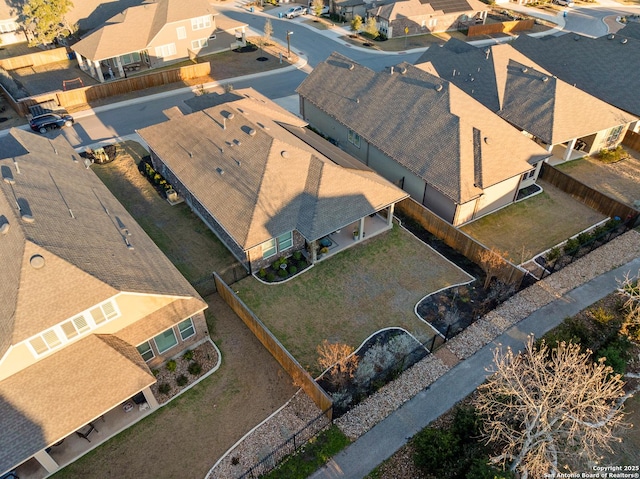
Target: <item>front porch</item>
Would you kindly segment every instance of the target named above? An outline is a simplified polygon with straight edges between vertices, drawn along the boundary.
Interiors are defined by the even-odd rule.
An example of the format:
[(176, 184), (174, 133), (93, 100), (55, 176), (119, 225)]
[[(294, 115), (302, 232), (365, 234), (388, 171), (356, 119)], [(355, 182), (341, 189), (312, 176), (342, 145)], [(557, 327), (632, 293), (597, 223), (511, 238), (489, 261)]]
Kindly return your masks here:
[[(67, 436), (57, 443), (39, 452), (16, 469), (15, 474), (21, 479), (44, 479), (63, 467), (71, 463), (114, 436), (155, 411), (159, 405), (149, 387), (143, 391), (111, 409), (82, 427), (77, 431)], [(48, 471), (43, 464), (47, 464)]]
[(553, 166), (559, 164), (588, 156), (586, 152), (576, 148), (577, 147), (579, 148), (583, 146), (584, 142), (579, 142), (574, 140), (574, 141), (564, 144), (553, 145), (551, 150), (552, 156), (549, 158), (548, 163)]

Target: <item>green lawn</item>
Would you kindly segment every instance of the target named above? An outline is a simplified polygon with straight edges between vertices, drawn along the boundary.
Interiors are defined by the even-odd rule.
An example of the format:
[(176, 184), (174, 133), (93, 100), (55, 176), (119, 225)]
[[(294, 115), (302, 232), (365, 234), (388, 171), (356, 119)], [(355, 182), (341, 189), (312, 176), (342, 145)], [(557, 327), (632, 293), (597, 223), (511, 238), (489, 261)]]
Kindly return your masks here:
[(235, 258), (201, 220), (184, 203), (172, 206), (160, 196), (147, 180), (138, 172), (137, 163), (149, 153), (138, 143), (130, 141), (120, 144), (118, 158), (111, 163), (104, 165), (95, 165), (91, 168), (164, 253), (188, 280), (193, 284), (205, 278), (210, 278), (213, 271), (220, 271), (236, 262)]
[(390, 231), (340, 253), (318, 264), (303, 274), (284, 284), (264, 285), (251, 276), (233, 285), (234, 289), (246, 303), (299, 361), (305, 367), (313, 374), (319, 373), (316, 363), (316, 348), (324, 339), (346, 343), (355, 347), (379, 329), (393, 326), (402, 327), (423, 340), (433, 337), (433, 330), (414, 314), (414, 306), (425, 295), (453, 284), (467, 281), (472, 278), (436, 253), (403, 229), (397, 226)]
[(463, 231), (487, 246), (507, 252), (510, 259), (519, 264), (574, 235), (605, 218), (605, 216), (588, 207), (544, 181), (537, 182), (544, 189), (542, 193), (504, 208), (462, 227)]

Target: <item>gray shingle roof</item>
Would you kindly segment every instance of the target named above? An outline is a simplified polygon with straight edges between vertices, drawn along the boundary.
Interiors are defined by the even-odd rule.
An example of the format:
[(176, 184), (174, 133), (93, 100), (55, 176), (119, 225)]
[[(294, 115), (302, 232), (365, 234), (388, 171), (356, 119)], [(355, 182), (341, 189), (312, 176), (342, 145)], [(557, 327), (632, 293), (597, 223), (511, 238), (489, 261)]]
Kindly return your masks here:
[[(14, 185), (0, 180), (0, 223), (9, 222), (9, 232), (0, 235), (0, 257), (4, 273), (0, 288), (0, 357), (8, 347), (121, 292), (163, 294), (200, 300), (196, 292), (92, 171), (85, 168), (82, 160), (61, 135), (53, 140), (14, 128), (0, 143), (0, 151), (8, 143), (19, 143), (28, 154), (0, 160), (2, 175), (9, 174), (15, 179)], [(42, 256), (45, 266), (39, 269), (31, 267), (31, 259), (36, 255)], [(20, 216), (29, 211), (34, 222), (27, 222)], [(133, 248), (127, 248), (127, 241)]]
[[(314, 240), (406, 197), (406, 193), (371, 172), (341, 168), (279, 125), (285, 122), (289, 128), (302, 128), (306, 123), (282, 109), (251, 89), (234, 92), (243, 96), (241, 100), (217, 106), (140, 130), (139, 134), (168, 167), (243, 249), (247, 250), (275, 236), (297, 229), (307, 240)], [(228, 113), (233, 113), (233, 119), (222, 120)]]
[(452, 82), (506, 120), (549, 144), (557, 144), (605, 130), (634, 120), (632, 116), (555, 77), (508, 44), (495, 45), (490, 47), (465, 49), (459, 47), (460, 41), (452, 39), (441, 48), (429, 48), (416, 63), (430, 62), (425, 68)]
[[(155, 382), (155, 378), (134, 347), (115, 337), (91, 335), (53, 354), (0, 382), (0, 423), (2, 430), (0, 437), (0, 471), (7, 470), (45, 448), (58, 441)], [(100, 371), (100, 380), (96, 382), (96, 371)]]
[(522, 35), (511, 44), (514, 48), (564, 81), (633, 115), (640, 116), (640, 78), (640, 40), (631, 35), (623, 38), (620, 34), (603, 36), (595, 39), (572, 33), (568, 33), (557, 37), (547, 37), (543, 40)]
[[(530, 164), (550, 156), (547, 152), (478, 102), (450, 83), (408, 64), (396, 66), (393, 74), (372, 71), (334, 52), (326, 61), (318, 65), (297, 90), (302, 97), (339, 122), (358, 133), (367, 141), (457, 203), (464, 203), (481, 193), (482, 189), (517, 175), (530, 169)], [(476, 180), (482, 178), (481, 184)]]

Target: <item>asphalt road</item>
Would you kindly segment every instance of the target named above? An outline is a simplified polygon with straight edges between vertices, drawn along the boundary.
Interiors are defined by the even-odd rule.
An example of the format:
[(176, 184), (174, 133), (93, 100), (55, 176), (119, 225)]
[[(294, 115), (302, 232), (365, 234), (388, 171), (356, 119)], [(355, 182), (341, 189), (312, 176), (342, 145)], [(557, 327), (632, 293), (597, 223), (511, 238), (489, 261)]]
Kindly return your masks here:
[(594, 37), (602, 36), (608, 34), (608, 29), (603, 19), (608, 16), (622, 16), (634, 13), (639, 14), (640, 10), (638, 7), (621, 6), (591, 7), (585, 7), (571, 8), (567, 10), (568, 14), (565, 20), (566, 22), (563, 33), (568, 31)]

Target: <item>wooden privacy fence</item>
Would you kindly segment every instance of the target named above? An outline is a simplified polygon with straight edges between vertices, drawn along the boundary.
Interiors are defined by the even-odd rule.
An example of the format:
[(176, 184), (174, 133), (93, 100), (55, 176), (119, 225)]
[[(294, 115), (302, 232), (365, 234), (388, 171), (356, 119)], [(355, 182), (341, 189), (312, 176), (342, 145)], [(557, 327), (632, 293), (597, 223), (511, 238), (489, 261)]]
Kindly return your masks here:
[(328, 395), (316, 382), (260, 320), (229, 287), (220, 277), (217, 273), (214, 273), (215, 283), (220, 296), (242, 320), (252, 332), (291, 377), (296, 384), (301, 386), (305, 393), (310, 396), (320, 410), (326, 412), (328, 419), (332, 420), (332, 400)]
[(630, 148), (635, 150), (640, 151), (640, 133), (638, 133), (628, 130), (624, 138), (622, 143), (626, 146)]
[(16, 111), (22, 116), (28, 115), (30, 106), (46, 101), (53, 100), (62, 108), (70, 110), (90, 103), (97, 100), (127, 93), (206, 76), (212, 71), (209, 61), (170, 70), (166, 70), (109, 82), (66, 91), (57, 91), (20, 100), (17, 104)]
[(66, 47), (62, 47), (50, 50), (46, 50), (24, 55), (3, 59), (0, 60), (0, 66), (6, 70), (13, 70), (26, 67), (47, 65), (46, 64), (62, 61), (68, 59), (68, 53)]
[(534, 24), (534, 19), (527, 19), (529, 20), (510, 21), (480, 25), (470, 25), (468, 31), (467, 36), (474, 36), (487, 35), (499, 33), (506, 33), (518, 31), (529, 30), (533, 28)]
[(543, 163), (541, 172), (539, 177), (595, 210), (609, 217), (618, 217), (624, 220), (637, 217), (640, 213), (633, 208), (610, 197), (586, 185), (546, 163)]
[[(418, 223), (426, 230), (441, 240), (447, 245), (460, 253), (472, 261), (479, 265), (482, 263), (480, 259), (483, 252), (488, 251), (488, 248), (475, 240), (460, 230), (439, 217), (423, 206), (411, 198), (407, 198), (396, 204), (396, 210), (401, 213), (409, 217)], [(526, 273), (524, 269), (520, 268), (509, 261), (505, 260), (505, 264), (492, 274), (504, 283), (515, 285), (519, 287)]]

